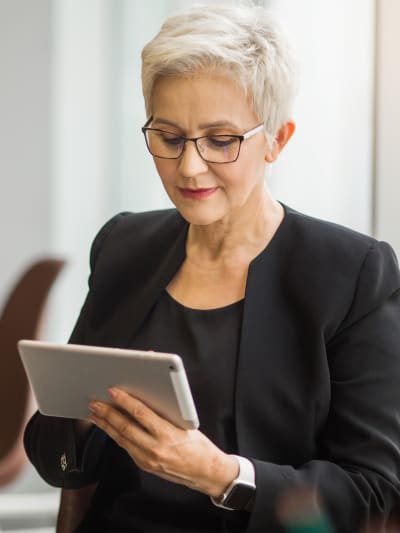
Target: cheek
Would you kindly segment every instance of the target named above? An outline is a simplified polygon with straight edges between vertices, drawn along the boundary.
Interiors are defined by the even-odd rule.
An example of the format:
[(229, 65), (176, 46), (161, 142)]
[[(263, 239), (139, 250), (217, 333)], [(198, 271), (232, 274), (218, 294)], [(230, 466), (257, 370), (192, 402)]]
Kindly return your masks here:
[(226, 188), (232, 191), (243, 192), (253, 188), (258, 183), (264, 180), (265, 168), (265, 162), (262, 160), (257, 160), (250, 158), (247, 161), (244, 157), (242, 160), (232, 164), (227, 172), (219, 172), (219, 178)]
[(166, 186), (171, 183), (175, 175), (176, 169), (176, 162), (172, 161), (160, 159), (154, 159), (154, 164), (164, 186)]
[(263, 155), (262, 151), (258, 151), (253, 154), (249, 154), (248, 157), (244, 157), (242, 161), (243, 166), (242, 167), (244, 176), (247, 176), (247, 181), (253, 184), (257, 183), (261, 180), (264, 180), (266, 169), (266, 162)]

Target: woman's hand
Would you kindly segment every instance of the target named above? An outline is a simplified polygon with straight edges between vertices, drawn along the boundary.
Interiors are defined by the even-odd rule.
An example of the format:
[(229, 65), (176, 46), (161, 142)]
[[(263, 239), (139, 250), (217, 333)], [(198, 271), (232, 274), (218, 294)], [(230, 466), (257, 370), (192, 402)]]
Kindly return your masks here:
[(122, 390), (113, 388), (109, 392), (115, 406), (100, 402), (91, 402), (90, 407), (92, 413), (90, 420), (109, 435), (117, 444), (124, 448), (139, 468), (169, 481), (181, 484), (217, 498), (222, 495), (225, 489), (239, 473), (239, 466), (236, 458), (226, 454), (212, 443), (204, 434), (197, 430), (185, 430), (177, 427), (157, 414), (143, 403)]

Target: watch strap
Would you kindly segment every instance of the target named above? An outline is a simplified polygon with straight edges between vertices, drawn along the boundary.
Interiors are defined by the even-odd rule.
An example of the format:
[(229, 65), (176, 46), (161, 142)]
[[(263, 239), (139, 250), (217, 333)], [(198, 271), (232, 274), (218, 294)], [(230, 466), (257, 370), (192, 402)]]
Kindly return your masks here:
[[(235, 455), (231, 455), (238, 460), (239, 466), (239, 472), (238, 476), (234, 479), (226, 489), (221, 497), (218, 498), (210, 497), (213, 504), (219, 507), (230, 510), (236, 510), (231, 507), (227, 506), (226, 503), (229, 498), (230, 493), (237, 487), (241, 485), (254, 494), (256, 489), (255, 480), (255, 472), (254, 467), (252, 463), (249, 459)], [(242, 507), (246, 509), (246, 506)]]

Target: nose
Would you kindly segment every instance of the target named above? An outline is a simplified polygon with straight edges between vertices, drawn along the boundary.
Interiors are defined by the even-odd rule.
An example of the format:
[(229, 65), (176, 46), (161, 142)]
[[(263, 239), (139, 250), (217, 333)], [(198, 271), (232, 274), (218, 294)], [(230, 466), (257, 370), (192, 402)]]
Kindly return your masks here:
[(192, 177), (202, 173), (208, 170), (207, 162), (202, 159), (199, 154), (196, 147), (195, 142), (191, 141), (187, 141), (185, 144), (184, 149), (179, 161), (179, 167), (181, 174), (185, 177)]

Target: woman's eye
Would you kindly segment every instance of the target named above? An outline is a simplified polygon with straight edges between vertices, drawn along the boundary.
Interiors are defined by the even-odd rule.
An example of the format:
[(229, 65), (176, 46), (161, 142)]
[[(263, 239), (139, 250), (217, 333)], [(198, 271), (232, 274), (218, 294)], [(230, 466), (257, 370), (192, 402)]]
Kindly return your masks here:
[(225, 136), (216, 136), (214, 137), (209, 137), (208, 136), (207, 141), (210, 147), (215, 148), (225, 148), (230, 146), (237, 142), (237, 140), (235, 137)]
[(162, 140), (165, 144), (175, 146), (182, 144), (182, 137), (168, 134), (169, 135), (162, 134), (161, 137)]

